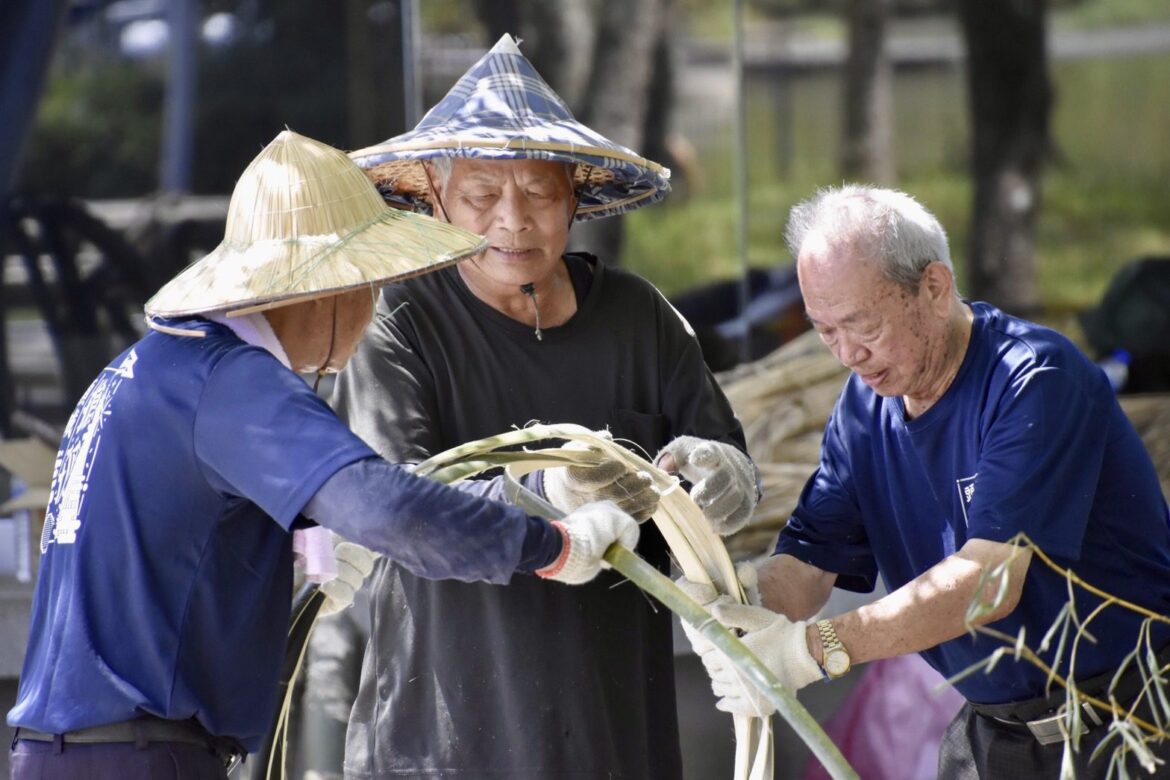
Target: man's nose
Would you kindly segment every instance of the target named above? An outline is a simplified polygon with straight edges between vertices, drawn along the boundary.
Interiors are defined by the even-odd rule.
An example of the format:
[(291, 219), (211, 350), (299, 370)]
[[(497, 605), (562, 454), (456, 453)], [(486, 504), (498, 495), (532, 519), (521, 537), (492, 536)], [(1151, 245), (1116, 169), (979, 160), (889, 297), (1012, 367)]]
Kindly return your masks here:
[(870, 354), (867, 348), (850, 338), (844, 336), (839, 338), (838, 342), (837, 359), (846, 367), (852, 369), (857, 366), (862, 364), (868, 358)]
[(500, 199), (496, 217), (500, 227), (511, 232), (517, 232), (526, 228), (530, 223), (529, 205), (527, 199), (520, 192), (513, 190), (505, 190)]

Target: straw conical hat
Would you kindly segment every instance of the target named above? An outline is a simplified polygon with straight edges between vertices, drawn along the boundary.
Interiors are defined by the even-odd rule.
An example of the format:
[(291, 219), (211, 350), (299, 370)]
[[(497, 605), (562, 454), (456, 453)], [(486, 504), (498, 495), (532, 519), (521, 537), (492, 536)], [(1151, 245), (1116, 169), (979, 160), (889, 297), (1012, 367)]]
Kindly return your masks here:
[(374, 146), (352, 152), (350, 156), (371, 175), (384, 198), (430, 211), (429, 194), (421, 160), (443, 157), (495, 160), (536, 159), (576, 164), (577, 221), (621, 214), (662, 199), (669, 191), (670, 170), (606, 138), (577, 121), (564, 103), (520, 52), (514, 39), (506, 33), (455, 85), (413, 130)]
[(388, 208), (364, 174), (343, 152), (287, 130), (279, 134), (250, 164), (236, 184), (229, 206), (224, 240), (216, 249), (171, 280), (148, 301), (145, 308), (149, 318), (268, 308), (416, 275), (460, 260), (485, 248), (482, 237), (428, 217)]

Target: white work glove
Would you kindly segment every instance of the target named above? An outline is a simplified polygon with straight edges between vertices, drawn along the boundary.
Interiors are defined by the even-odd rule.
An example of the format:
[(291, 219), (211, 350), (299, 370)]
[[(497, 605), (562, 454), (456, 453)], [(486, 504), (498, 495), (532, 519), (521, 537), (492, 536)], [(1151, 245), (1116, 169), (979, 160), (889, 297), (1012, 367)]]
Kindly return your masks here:
[[(607, 459), (594, 466), (574, 466), (549, 468), (543, 471), (543, 483), (545, 495), (552, 504), (563, 511), (571, 512), (586, 504), (602, 501), (611, 501), (619, 508), (639, 521), (647, 520), (658, 507), (660, 497), (653, 485), (649, 473), (629, 471), (625, 465), (615, 460)], [(563, 446), (567, 449), (588, 449), (588, 445), (578, 442), (569, 442)]]
[[(685, 576), (677, 579), (675, 583), (685, 594), (710, 613), (715, 602), (734, 604), (739, 602), (729, 596), (719, 596), (713, 585), (689, 580)], [(736, 573), (750, 605), (760, 605), (760, 597), (757, 584), (758, 578), (755, 567), (747, 560), (736, 565)], [(701, 657), (708, 649), (714, 649), (714, 645), (687, 621), (680, 618), (681, 625), (695, 653)]]
[(744, 591), (747, 600), (746, 603), (756, 606), (762, 606), (762, 601), (758, 584), (758, 573), (755, 565), (750, 562), (745, 560), (736, 564), (735, 569), (737, 577)]
[(365, 547), (336, 537), (334, 549), (338, 572), (336, 577), (321, 584), (318, 589), (327, 597), (317, 614), (322, 617), (337, 613), (349, 607), (353, 603), (356, 593), (361, 587), (365, 579), (371, 572), (377, 556)]
[(690, 496), (703, 512), (714, 531), (721, 536), (727, 536), (741, 529), (749, 520), (757, 502), (757, 486), (753, 464), (746, 454), (730, 444), (689, 436), (680, 436), (661, 449), (654, 462), (665, 470), (678, 473), (693, 485)]
[(636, 546), (639, 536), (638, 524), (633, 518), (610, 502), (599, 502), (585, 505), (553, 524), (562, 533), (563, 547), (560, 556), (550, 565), (535, 572), (539, 576), (569, 584), (581, 584), (593, 579), (601, 570), (611, 568), (601, 557), (612, 543), (617, 542), (630, 550)]
[[(730, 600), (727, 596), (719, 597), (713, 585), (693, 581), (681, 576), (675, 583), (685, 594), (709, 612), (715, 600), (722, 598)], [(695, 653), (701, 657), (707, 652), (716, 650), (715, 645), (700, 633), (698, 629), (693, 626), (687, 621), (680, 618), (681, 626)]]
[[(807, 641), (807, 623), (803, 620), (794, 622), (766, 608), (735, 603), (726, 596), (711, 605), (711, 614), (732, 631), (743, 631), (740, 641), (771, 671), (785, 688), (794, 692), (823, 677), (822, 670), (809, 651)], [(734, 714), (763, 717), (773, 714), (775, 707), (715, 646), (705, 640), (707, 647), (696, 648), (711, 680), (713, 691), (718, 699), (717, 709)]]

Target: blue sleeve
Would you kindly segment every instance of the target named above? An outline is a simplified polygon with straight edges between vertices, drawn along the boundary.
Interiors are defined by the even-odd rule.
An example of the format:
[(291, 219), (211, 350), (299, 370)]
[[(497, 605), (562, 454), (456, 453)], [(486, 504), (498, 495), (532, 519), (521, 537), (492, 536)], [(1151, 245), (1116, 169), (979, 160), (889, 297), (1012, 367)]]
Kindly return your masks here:
[(239, 496), (253, 502), (288, 530), (308, 500), (332, 474), (345, 465), (374, 455), (373, 451), (351, 432), (303, 380), (261, 349), (248, 347), (232, 350), (219, 361), (207, 381), (196, 413), (193, 436), (195, 451), (203, 465), (207, 481), (225, 494)]
[(561, 535), (544, 519), (527, 516), (518, 508), (476, 497), (434, 481), (415, 476), (403, 468), (374, 457), (346, 466), (326, 481), (303, 509), (307, 517), (343, 536), (383, 554), (416, 575), (428, 578), (507, 583), (514, 570), (532, 571), (554, 561), (560, 551)]
[[(495, 501), (509, 502), (504, 490), (504, 483), (502, 475), (490, 478), (476, 479), (465, 479), (451, 484), (450, 486), (466, 494)], [(541, 475), (543, 471), (536, 471), (521, 477), (519, 481), (522, 485), (542, 498), (548, 498), (544, 495)]]
[(1028, 370), (1013, 378), (984, 431), (974, 491), (969, 509), (968, 536), (1004, 542), (1022, 531), (1048, 553), (1077, 560), (1100, 477), (1106, 445), (1108, 411), (1091, 384), (1078, 381), (1073, 372), (1065, 368), (1043, 367)]
[(827, 423), (823, 439), (819, 466), (805, 486), (792, 515), (781, 532), (775, 550), (776, 554), (788, 554), (821, 570), (838, 574), (835, 587), (863, 593), (871, 592), (876, 582), (877, 566), (853, 491), (848, 466), (848, 455), (841, 441), (836, 424), (839, 410), (835, 410)]

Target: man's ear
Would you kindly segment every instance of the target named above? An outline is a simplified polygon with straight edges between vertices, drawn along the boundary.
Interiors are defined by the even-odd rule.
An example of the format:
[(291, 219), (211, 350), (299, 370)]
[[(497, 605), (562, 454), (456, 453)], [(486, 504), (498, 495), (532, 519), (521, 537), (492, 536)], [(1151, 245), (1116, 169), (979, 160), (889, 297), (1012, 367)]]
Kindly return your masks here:
[(951, 300), (954, 296), (955, 283), (951, 270), (942, 262), (934, 261), (926, 265), (920, 283), (933, 304), (942, 311), (949, 311)]

